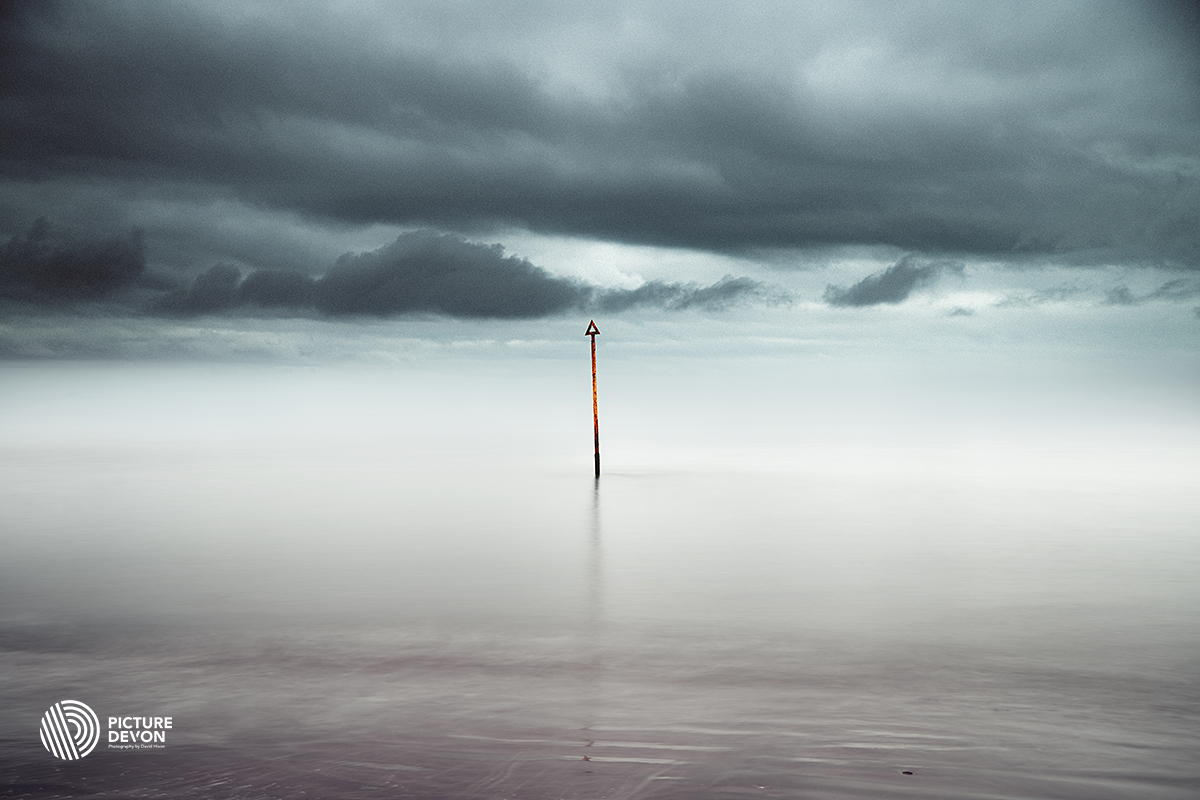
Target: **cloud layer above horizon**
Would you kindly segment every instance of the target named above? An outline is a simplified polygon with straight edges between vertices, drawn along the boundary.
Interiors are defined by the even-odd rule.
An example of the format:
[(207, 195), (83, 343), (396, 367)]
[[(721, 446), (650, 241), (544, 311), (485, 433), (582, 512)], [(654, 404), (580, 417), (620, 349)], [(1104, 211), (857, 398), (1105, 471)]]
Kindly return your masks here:
[(424, 230), (400, 235), (394, 242), (375, 251), (343, 255), (324, 276), (316, 279), (295, 271), (259, 270), (243, 278), (238, 268), (219, 264), (196, 278), (191, 287), (174, 291), (156, 299), (152, 309), (163, 313), (187, 315), (220, 312), (247, 306), (296, 312), (311, 310), (330, 316), (355, 315), (389, 316), (398, 314), (429, 313), (464, 319), (544, 317), (572, 310), (619, 311), (639, 306), (672, 309), (695, 307), (715, 309), (743, 299), (767, 297), (766, 287), (749, 279), (728, 277), (708, 287), (653, 281), (635, 289), (604, 289), (550, 274), (522, 258), (505, 255), (501, 245), (481, 245), (456, 236)]
[[(476, 239), (506, 230), (725, 253), (811, 247), (880, 246), (936, 257), (1052, 258), (1068, 262), (1150, 264), (1189, 271), (1200, 267), (1200, 79), (1195, 11), (1185, 3), (791, 3), (557, 3), (413, 3), (400, 4), (18, 3), (7, 8), (0, 50), (0, 232), (15, 237), (39, 217), (80, 230), (144, 229), (151, 266), (193, 277), (223, 262), (244, 270), (321, 271), (346, 248), (331, 241), (343, 232), (378, 226), (456, 231)], [(271, 293), (264, 276), (247, 290)], [(531, 304), (560, 302), (540, 295)]]
[(123, 301), (128, 310), (168, 316), (190, 316), (246, 310), (291, 314), (319, 313), (323, 316), (433, 314), (462, 319), (538, 318), (572, 311), (617, 312), (639, 307), (675, 310), (690, 308), (720, 309), (742, 300), (785, 302), (786, 296), (750, 279), (728, 276), (709, 286), (652, 280), (634, 289), (596, 287), (571, 278), (554, 276), (523, 258), (505, 255), (503, 246), (473, 243), (460, 236), (423, 229), (400, 235), (394, 242), (374, 251), (343, 254), (322, 277), (314, 277), (295, 270), (261, 269), (246, 274), (231, 264), (217, 264), (196, 277), (189, 286), (168, 291), (169, 283), (147, 271), (141, 232), (105, 241), (71, 243), (63, 241), (45, 220), (38, 220), (24, 237), (15, 237), (0, 249), (0, 298), (53, 307), (80, 301)]

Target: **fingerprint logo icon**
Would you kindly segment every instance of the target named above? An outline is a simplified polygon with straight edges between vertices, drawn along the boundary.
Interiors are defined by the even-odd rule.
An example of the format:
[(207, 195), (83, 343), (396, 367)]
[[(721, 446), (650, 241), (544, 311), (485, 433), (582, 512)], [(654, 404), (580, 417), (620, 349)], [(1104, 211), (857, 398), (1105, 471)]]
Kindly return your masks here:
[(50, 707), (42, 718), (40, 735), (42, 743), (48, 751), (60, 759), (69, 760), (77, 760), (89, 754), (98, 742), (99, 736), (99, 721), (92, 709), (82, 702), (71, 700), (63, 700)]

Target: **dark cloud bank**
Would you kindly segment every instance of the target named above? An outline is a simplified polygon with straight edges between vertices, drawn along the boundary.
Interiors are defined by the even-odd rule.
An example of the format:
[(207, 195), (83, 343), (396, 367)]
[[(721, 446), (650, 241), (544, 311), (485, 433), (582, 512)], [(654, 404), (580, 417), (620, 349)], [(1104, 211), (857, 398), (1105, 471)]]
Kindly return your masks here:
[(157, 301), (152, 308), (162, 313), (185, 314), (212, 313), (243, 307), (297, 311), (313, 310), (332, 316), (364, 314), (383, 316), (414, 313), (430, 313), (462, 318), (538, 318), (575, 310), (618, 312), (641, 306), (674, 310), (693, 308), (717, 309), (745, 299), (778, 299), (764, 285), (746, 278), (727, 277), (709, 287), (653, 281), (633, 290), (599, 288), (550, 274), (522, 258), (505, 255), (501, 245), (484, 245), (429, 230), (404, 234), (380, 250), (342, 256), (324, 276), (316, 279), (296, 272), (269, 270), (252, 272), (243, 279), (238, 268), (219, 264), (197, 278), (190, 288), (171, 292)]
[[(710, 286), (653, 281), (633, 290), (599, 288), (551, 274), (522, 258), (505, 255), (502, 246), (473, 243), (462, 238), (428, 230), (400, 235), (393, 243), (371, 252), (343, 255), (323, 277), (313, 277), (296, 271), (259, 269), (244, 276), (239, 268), (219, 263), (196, 278), (188, 287), (162, 293), (149, 303), (151, 313), (183, 316), (224, 313), (240, 309), (298, 313), (318, 312), (328, 316), (430, 313), (460, 318), (537, 318), (575, 310), (618, 312), (638, 307), (671, 309), (720, 308), (743, 299), (777, 300), (781, 297), (751, 279), (728, 277)], [(0, 297), (42, 305), (81, 300), (105, 300), (135, 288), (152, 289), (162, 286), (147, 275), (141, 232), (104, 242), (72, 245), (59, 240), (42, 219), (24, 237), (14, 237), (0, 252)]]
[[(61, 197), (65, 211), (84, 217), (100, 207), (119, 222), (138, 219), (131, 203), (161, 192), (208, 209), (215, 198), (332, 227), (380, 223), (479, 232), (510, 225), (540, 232), (721, 251), (836, 245), (884, 245), (926, 254), (1042, 255), (1200, 267), (1200, 84), (1193, 13), (1186, 4), (1097, 1), (1049, 8), (1040, 3), (946, 4), (915, 2), (807, 13), (803, 4), (763, 3), (744, 16), (738, 4), (689, 7), (650, 2), (641, 51), (615, 39), (612, 68), (585, 67), (593, 92), (561, 91), (537, 68), (558, 35), (580, 28), (601, 42), (620, 28), (589, 29), (613, 10), (600, 2), (592, 15), (577, 4), (495, 14), (487, 4), (403, 4), (376, 21), (306, 3), (259, 6), (242, 15), (229, 5), (146, 2), (42, 3), (8, 6), (0, 49), (0, 229), (13, 233)], [(414, 277), (411, 287), (388, 280), (378, 258), (341, 264), (313, 295), (312, 304), (330, 311), (408, 306), (407, 291), (453, 313), (483, 313), (456, 299), (454, 280), (488, 287), (480, 273)], [(578, 301), (578, 291), (504, 262), (533, 298), (527, 307), (502, 296), (481, 301), (492, 312), (532, 313)], [(299, 301), (307, 285), (293, 277), (262, 274), (236, 286), (256, 302)], [(446, 26), (436, 47), (404, 40), (406, 30), (430, 31), (431, 18)], [(224, 297), (231, 283), (228, 270), (212, 274), (195, 292)], [(663, 285), (642, 293), (676, 305), (694, 297)], [(847, 289), (847, 305), (888, 286)], [(79, 185), (92, 192), (88, 203), (68, 208)], [(793, 60), (762, 66), (767, 53), (795, 53)], [(196, 239), (176, 231), (179, 249)]]
[(120, 290), (143, 283), (154, 285), (146, 278), (143, 233), (136, 230), (126, 238), (78, 242), (67, 242), (43, 219), (39, 219), (24, 236), (14, 236), (0, 251), (0, 296), (35, 303), (52, 303), (74, 300), (89, 300), (106, 298)]

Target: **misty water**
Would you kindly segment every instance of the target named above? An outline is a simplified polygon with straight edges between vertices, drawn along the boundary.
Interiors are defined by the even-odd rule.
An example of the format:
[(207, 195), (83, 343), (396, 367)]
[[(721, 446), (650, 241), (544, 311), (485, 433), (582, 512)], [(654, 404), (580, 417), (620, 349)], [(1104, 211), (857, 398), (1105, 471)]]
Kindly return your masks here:
[[(1195, 450), (1080, 434), (1067, 444), (1000, 438), (874, 442), (832, 434), (802, 447), (761, 437), (753, 448), (658, 443), (622, 450), (619, 431), (599, 482), (592, 478), (589, 421), (565, 449), (553, 437), (404, 435), (223, 437), (124, 434), (152, 419), (126, 420), (120, 436), (40, 429), (29, 401), (22, 435), (9, 428), (0, 461), (0, 789), (3, 796), (461, 798), (1186, 798), (1200, 793), (1200, 536)], [(132, 751), (99, 746), (80, 762), (59, 762), (37, 740), (38, 720), (51, 703), (68, 698), (86, 702), (102, 719), (117, 713), (173, 717), (164, 748)]]

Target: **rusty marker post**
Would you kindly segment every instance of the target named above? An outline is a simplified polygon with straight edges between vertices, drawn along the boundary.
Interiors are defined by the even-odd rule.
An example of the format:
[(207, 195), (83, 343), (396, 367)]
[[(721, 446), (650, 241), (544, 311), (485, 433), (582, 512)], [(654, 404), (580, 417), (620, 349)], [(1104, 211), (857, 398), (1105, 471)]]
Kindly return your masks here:
[(598, 411), (596, 365), (596, 347), (595, 336), (600, 333), (593, 319), (589, 324), (585, 334), (591, 338), (592, 375), (593, 393), (594, 437), (595, 451), (594, 455), (595, 471), (595, 477), (600, 478), (600, 451), (598, 421)]

